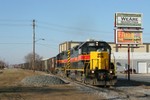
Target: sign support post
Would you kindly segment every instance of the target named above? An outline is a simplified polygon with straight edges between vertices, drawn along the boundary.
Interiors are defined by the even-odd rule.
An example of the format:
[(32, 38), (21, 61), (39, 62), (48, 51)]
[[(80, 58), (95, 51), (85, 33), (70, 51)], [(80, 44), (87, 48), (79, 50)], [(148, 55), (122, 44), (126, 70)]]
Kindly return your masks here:
[(128, 81), (130, 81), (130, 44), (128, 44)]

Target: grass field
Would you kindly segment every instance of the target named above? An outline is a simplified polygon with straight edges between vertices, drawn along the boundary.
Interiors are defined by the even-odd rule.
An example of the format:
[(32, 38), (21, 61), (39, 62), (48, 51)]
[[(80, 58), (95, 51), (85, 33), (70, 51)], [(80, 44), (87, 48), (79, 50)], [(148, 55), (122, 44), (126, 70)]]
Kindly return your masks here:
[[(31, 70), (13, 69), (6, 69), (2, 71), (1, 70), (0, 77), (0, 100), (98, 100), (98, 98), (92, 94), (86, 93), (82, 91), (79, 91), (76, 87), (69, 84), (61, 85), (54, 85), (46, 87), (38, 87), (28, 86), (28, 87), (21, 84), (21, 80), (25, 78), (26, 77), (34, 75), (38, 75), (45, 74), (44, 72), (34, 72)], [(100, 97), (99, 98), (103, 99), (105, 98)]]

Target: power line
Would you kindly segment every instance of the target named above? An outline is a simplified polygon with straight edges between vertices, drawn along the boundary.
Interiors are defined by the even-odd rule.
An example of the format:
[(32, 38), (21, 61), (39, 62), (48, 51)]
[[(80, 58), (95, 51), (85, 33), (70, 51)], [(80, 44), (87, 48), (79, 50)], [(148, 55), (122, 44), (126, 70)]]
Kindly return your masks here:
[[(31, 45), (33, 43), (0, 43), (0, 45)], [(51, 47), (55, 45), (47, 44), (36, 43), (36, 45), (42, 46), (50, 48)]]
[(10, 42), (12, 43), (6, 42), (4, 43), (0, 43), (1, 44), (32, 44), (30, 43), (14, 43)]
[(32, 20), (18, 19), (0, 19), (0, 22), (3, 22), (1, 21), (6, 22), (28, 22), (26, 21), (30, 22), (29, 21), (31, 22)]
[[(101, 33), (112, 33), (113, 32), (103, 31), (103, 30), (95, 30), (95, 29), (84, 29), (85, 28), (73, 27), (73, 26), (64, 26), (65, 25), (53, 24), (53, 23), (47, 23), (47, 22), (39, 22), (39, 21), (36, 21), (39, 22), (39, 24), (41, 24), (42, 23), (43, 25), (37, 25), (41, 27), (44, 27), (44, 28), (50, 28), (50, 27), (54, 27), (58, 29), (51, 28), (52, 29), (57, 31), (59, 31), (59, 29), (75, 30), (75, 31), (85, 31), (85, 32), (101, 32)], [(43, 26), (44, 25), (44, 26)]]
[(16, 27), (20, 26), (18, 27), (27, 26), (32, 26), (28, 24), (12, 24), (8, 23), (10, 24), (6, 23), (8, 24), (4, 23), (2, 24), (0, 24), (2, 26), (12, 26), (10, 27), (14, 26), (12, 27), (18, 26)]
[(1, 44), (12, 44), (10, 45), (15, 44), (33, 44), (31, 43), (0, 43)]
[(29, 20), (20, 20), (6, 19), (0, 19), (0, 25), (3, 26), (31, 26), (31, 21)]
[[(79, 32), (77, 31), (84, 32), (99, 33), (113, 33), (113, 30), (112, 32), (104, 30), (89, 29), (82, 28), (70, 26), (68, 26), (57, 24), (51, 23), (40, 21), (36, 21), (37, 25), (34, 25), (38, 28), (42, 28), (52, 30), (52, 31), (65, 32), (67, 33), (69, 31), (75, 31)], [(18, 26), (16, 27), (20, 26), (18, 27), (27, 26), (32, 26), (31, 21), (33, 20), (24, 20), (10, 19), (0, 19), (0, 26), (9, 26), (13, 27), (11, 26), (15, 27)], [(144, 32), (145, 34), (149, 34), (149, 32)]]
[[(55, 31), (63, 32), (67, 32), (68, 30), (71, 31), (77, 31), (88, 32), (92, 32), (96, 33), (94, 32), (99, 33), (112, 33), (113, 31), (112, 32), (104, 30), (89, 29), (82, 28), (70, 26), (67, 26), (58, 24), (50, 23), (41, 21), (37, 21), (35, 22), (39, 25), (35, 25), (37, 26), (38, 29), (38, 27), (41, 28), (49, 29)], [(3, 22), (1, 23), (0, 24), (2, 26), (31, 26), (31, 20), (18, 20), (14, 19), (16, 20), (10, 19), (0, 19), (0, 22)], [(28, 24), (23, 24), (26, 22), (28, 22)], [(148, 34), (150, 33), (146, 33), (144, 34)]]

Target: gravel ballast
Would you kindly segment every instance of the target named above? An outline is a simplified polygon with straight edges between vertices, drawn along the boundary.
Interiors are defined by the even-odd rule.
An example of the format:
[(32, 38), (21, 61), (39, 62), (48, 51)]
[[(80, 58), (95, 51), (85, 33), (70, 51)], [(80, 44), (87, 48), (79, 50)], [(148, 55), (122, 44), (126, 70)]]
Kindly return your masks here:
[(37, 76), (32, 76), (24, 78), (21, 82), (22, 83), (25, 85), (36, 86), (42, 86), (53, 85), (66, 84), (63, 80), (55, 76), (41, 75), (35, 75)]

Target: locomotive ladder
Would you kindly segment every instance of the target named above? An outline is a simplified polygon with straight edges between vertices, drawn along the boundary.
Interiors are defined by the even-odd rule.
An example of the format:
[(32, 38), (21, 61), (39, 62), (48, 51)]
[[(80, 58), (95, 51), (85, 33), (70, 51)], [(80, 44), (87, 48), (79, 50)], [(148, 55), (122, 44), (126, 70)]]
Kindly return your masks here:
[(67, 61), (67, 68), (70, 68), (70, 64), (71, 66), (70, 61), (70, 50), (68, 50), (68, 54)]
[(89, 71), (90, 61), (86, 60), (84, 63), (85, 67), (84, 70), (86, 77)]

